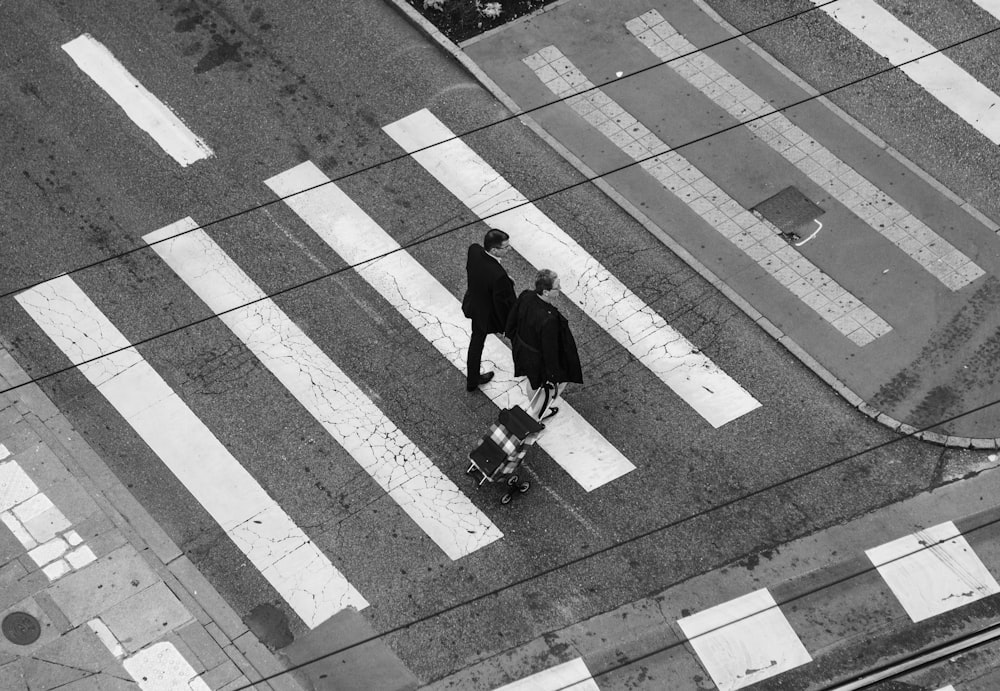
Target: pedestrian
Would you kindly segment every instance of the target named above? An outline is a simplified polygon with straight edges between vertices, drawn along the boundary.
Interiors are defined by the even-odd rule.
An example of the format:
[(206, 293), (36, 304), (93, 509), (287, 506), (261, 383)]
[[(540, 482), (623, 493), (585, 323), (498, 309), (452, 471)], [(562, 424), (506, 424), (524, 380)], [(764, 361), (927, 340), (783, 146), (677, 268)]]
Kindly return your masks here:
[[(529, 385), (529, 399), (534, 397), (535, 392), (547, 382), (555, 385), (554, 397), (558, 397), (561, 386), (568, 382), (583, 383), (582, 370), (576, 344), (569, 327), (568, 321), (552, 303), (560, 292), (560, 282), (557, 273), (543, 268), (536, 274), (534, 290), (524, 290), (517, 299), (506, 324), (506, 333), (512, 344), (515, 376), (527, 376)], [(546, 417), (550, 417), (558, 412), (558, 408), (550, 408)]]
[(500, 262), (510, 249), (509, 236), (506, 232), (491, 228), (485, 235), (483, 245), (475, 243), (469, 247), (467, 257), (467, 290), (462, 303), (463, 314), (472, 321), (472, 331), (467, 357), (467, 391), (473, 391), (493, 378), (493, 371), (480, 373), (482, 353), (487, 335), (493, 333), (503, 333), (510, 310), (516, 299), (513, 282)]

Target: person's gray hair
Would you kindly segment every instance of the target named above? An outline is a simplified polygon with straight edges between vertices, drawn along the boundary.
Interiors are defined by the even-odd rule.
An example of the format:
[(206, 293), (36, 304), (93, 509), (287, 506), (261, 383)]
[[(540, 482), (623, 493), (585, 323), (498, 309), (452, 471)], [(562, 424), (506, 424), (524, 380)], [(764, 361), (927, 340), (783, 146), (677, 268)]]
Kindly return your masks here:
[(535, 292), (540, 295), (546, 290), (552, 290), (557, 275), (554, 271), (547, 269), (542, 269), (537, 272), (535, 279)]

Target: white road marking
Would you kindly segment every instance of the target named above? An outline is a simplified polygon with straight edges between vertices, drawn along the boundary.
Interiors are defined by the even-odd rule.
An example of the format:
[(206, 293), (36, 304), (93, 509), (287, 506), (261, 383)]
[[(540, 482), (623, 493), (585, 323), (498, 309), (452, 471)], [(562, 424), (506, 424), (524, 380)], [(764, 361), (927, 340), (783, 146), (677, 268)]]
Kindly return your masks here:
[(141, 691), (210, 691), (210, 688), (172, 643), (166, 641), (162, 641), (142, 649), (122, 661), (122, 665), (135, 681)]
[(813, 219), (817, 226), (816, 230), (806, 238), (799, 242), (793, 244), (797, 247), (802, 246), (814, 238), (822, 230), (823, 224), (817, 219)]
[(430, 459), (420, 450), (302, 330), (289, 319), (239, 267), (204, 231), (183, 232), (199, 227), (192, 219), (187, 218), (143, 236), (158, 254), (217, 315), (226, 324), (323, 427), (341, 445), (423, 531), (453, 560), (467, 555), (503, 537), (502, 533)]
[(582, 658), (576, 658), (569, 661), (497, 688), (493, 691), (601, 691)]
[[(279, 196), (295, 195), (285, 200), (291, 209), (367, 281), (461, 372), (466, 370), (465, 352), (471, 335), (469, 323), (462, 314), (460, 302), (428, 272), (407, 253), (372, 219), (340, 189), (330, 181), (312, 162), (305, 162), (265, 182)], [(560, 400), (560, 414), (550, 421), (537, 443), (586, 490), (591, 491), (633, 470), (634, 466), (564, 400)], [(489, 336), (485, 344), (483, 368), (494, 368), (495, 378), (481, 389), (501, 408), (525, 404), (525, 395), (513, 376), (510, 351), (497, 337)], [(387, 252), (393, 253), (376, 261), (364, 263), (371, 258)], [(298, 194), (294, 193), (320, 184), (319, 188)]]
[(715, 683), (723, 691), (740, 689), (807, 663), (812, 659), (767, 589), (761, 589), (676, 621)]
[[(453, 194), (480, 217), (489, 216), (488, 224), (509, 233), (511, 246), (537, 268), (551, 268), (559, 274), (563, 292), (587, 314), (706, 420), (717, 428), (759, 407), (759, 402), (708, 358), (538, 209), (467, 145), (459, 139), (428, 110), (424, 109), (382, 128), (391, 137)], [(414, 153), (418, 149), (447, 140), (451, 141)]]
[(918, 622), (949, 611), (963, 605), (1000, 592), (998, 583), (952, 522), (947, 522), (865, 551), (868, 556), (911, 619)]
[[(928, 56), (898, 68), (930, 94), (996, 144), (1000, 144), (1000, 97), (943, 54), (933, 52), (937, 49), (873, 0), (840, 0), (820, 8), (874, 51), (896, 66), (924, 55)], [(995, 8), (996, 3), (981, 3), (982, 7), (988, 11)], [(812, 0), (814, 4), (819, 5), (825, 0)]]
[(194, 414), (68, 275), (63, 275), (15, 296), (17, 301), (72, 362), (144, 440), (308, 626), (315, 627), (345, 607), (365, 608), (368, 603)]
[(888, 323), (786, 242), (777, 227), (744, 208), (685, 158), (673, 150), (600, 89), (594, 89), (592, 83), (554, 46), (547, 46), (523, 60), (555, 94), (566, 98), (566, 104), (632, 158), (664, 187), (683, 201), (709, 225), (735, 245), (764, 270), (855, 344), (862, 347), (892, 330)]
[(944, 239), (889, 195), (864, 177), (811, 137), (706, 54), (699, 51), (654, 9), (626, 23), (626, 27), (654, 54), (738, 121), (747, 121), (746, 129), (778, 153), (875, 231), (891, 242), (951, 290), (958, 290), (984, 275), (984, 271), (967, 256)]
[(184, 124), (174, 112), (140, 84), (106, 47), (86, 33), (61, 46), (79, 67), (121, 107), (132, 121), (153, 138), (161, 147), (183, 167), (213, 155), (212, 150)]

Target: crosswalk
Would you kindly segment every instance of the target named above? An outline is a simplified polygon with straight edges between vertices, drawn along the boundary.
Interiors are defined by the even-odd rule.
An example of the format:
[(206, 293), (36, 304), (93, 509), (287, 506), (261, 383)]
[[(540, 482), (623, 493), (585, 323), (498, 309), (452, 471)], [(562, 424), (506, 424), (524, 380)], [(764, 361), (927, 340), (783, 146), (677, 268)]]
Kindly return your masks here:
[[(399, 245), (338, 188), (313, 163), (306, 163), (266, 181), (267, 185), (280, 196), (287, 197), (286, 203), (363, 277), (461, 372), (465, 367), (465, 352), (470, 336), (470, 325), (462, 315), (459, 301), (406, 253), (399, 251)], [(635, 466), (564, 401), (560, 406), (560, 416), (549, 423), (539, 445), (572, 477), (587, 491), (591, 491), (633, 470)], [(514, 377), (509, 349), (496, 336), (490, 336), (484, 350), (484, 359), (495, 372), (494, 379), (482, 389), (501, 408), (524, 404), (526, 397)], [(374, 262), (367, 260), (383, 254), (388, 255)]]
[(716, 428), (751, 411), (760, 405), (746, 390), (720, 369), (568, 235), (557, 226), (432, 114), (425, 109), (382, 128), (431, 174), (475, 213), (496, 227), (509, 233), (511, 246), (537, 268), (557, 268), (564, 294)]
[(79, 370), (88, 379), (218, 523), (231, 540), (307, 624), (314, 627), (348, 605), (361, 609), (369, 604), (212, 433), (68, 275), (51, 280), (16, 296), (16, 300)]
[[(314, 628), (344, 607), (368, 607), (364, 587), (350, 583), (337, 554), (325, 554), (243, 466), (71, 277), (61, 276), (17, 295), (17, 302), (171, 471), (307, 626)], [(503, 532), (441, 468), (436, 448), (421, 448), (254, 281), (191, 217), (144, 235), (156, 254), (222, 321), (440, 552), (452, 560), (464, 559), (504, 539)], [(540, 209), (432, 112), (424, 109), (383, 126), (384, 134), (417, 161), (422, 170), (487, 224), (509, 232), (512, 247), (532, 266), (556, 269), (566, 295), (596, 328), (606, 333), (648, 373), (715, 429), (760, 409), (760, 401)], [(834, 277), (805, 258), (717, 184), (601, 90), (592, 83), (555, 45), (523, 57), (539, 79), (581, 117), (640, 163), (643, 168), (841, 334), (861, 347), (890, 332), (893, 327)], [(455, 295), (313, 163), (309, 160), (262, 181), (301, 221), (349, 265), (454, 368), (463, 372), (470, 329)], [(799, 155), (810, 136), (779, 115), (752, 127), (754, 134), (829, 192), (950, 291), (961, 291), (985, 273), (971, 258), (824, 147), (817, 145)], [(149, 93), (94, 39), (86, 34), (62, 46), (77, 66), (113, 99), (181, 167), (214, 155), (211, 147)], [(604, 421), (563, 401), (538, 445), (586, 493), (650, 470), (650, 459), (626, 457)], [(696, 48), (657, 12), (646, 12), (624, 27), (659, 58), (735, 118), (759, 116), (766, 102), (702, 54), (676, 59)], [(903, 71), (994, 143), (1000, 143), (1000, 119), (986, 116), (999, 102), (978, 80), (943, 58), (908, 64)], [(933, 47), (870, 1), (844, 0), (822, 10), (895, 64)], [(524, 402), (525, 391), (513, 375), (510, 350), (499, 337), (488, 338), (483, 360), (497, 375), (482, 391), (497, 409)], [(570, 666), (551, 675), (568, 674), (580, 688), (594, 688), (585, 667)], [(978, 6), (1000, 19), (996, 0), (976, 0)], [(686, 634), (702, 625), (694, 618), (680, 625)], [(878, 36), (871, 17), (892, 30)], [(995, 592), (996, 583), (983, 580), (982, 592)], [(787, 663), (803, 664), (800, 650)]]
[(290, 318), (248, 277), (190, 217), (144, 236), (161, 258), (184, 280), (330, 434), (341, 445), (451, 559), (458, 559), (502, 537), (502, 533), (352, 381)]
[[(995, 144), (1000, 144), (1000, 119), (996, 115), (1000, 102), (1000, 97), (942, 53), (936, 53), (934, 45), (909, 28), (893, 14), (873, 0), (842, 0), (827, 5), (820, 0), (811, 1), (874, 51), (895, 65), (922, 88)], [(1000, 11), (995, 0), (973, 0), (996, 17), (1000, 17)]]

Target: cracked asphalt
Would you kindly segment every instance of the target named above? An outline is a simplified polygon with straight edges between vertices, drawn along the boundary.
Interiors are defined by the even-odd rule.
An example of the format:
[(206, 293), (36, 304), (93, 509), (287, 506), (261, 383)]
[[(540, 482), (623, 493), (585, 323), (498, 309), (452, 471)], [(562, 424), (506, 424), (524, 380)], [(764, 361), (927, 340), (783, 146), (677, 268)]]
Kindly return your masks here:
[[(566, 399), (638, 468), (592, 493), (584, 491), (539, 447), (527, 459), (532, 492), (502, 507), (495, 487), (478, 490), (464, 474), (467, 455), (493, 420), (497, 408), (482, 395), (465, 393), (463, 375), (286, 207), (275, 203), (263, 180), (310, 159), (338, 184), (401, 245), (469, 224), (411, 248), (408, 252), (457, 298), (463, 294), (465, 250), (487, 227), (383, 134), (380, 127), (426, 107), (458, 133), (506, 118), (505, 109), (386, 4), (364, 1), (281, 3), (95, 0), (81, 5), (15, 0), (0, 7), (0, 129), (3, 215), (0, 329), (17, 358), (159, 523), (238, 612), (248, 619), (272, 608), (282, 612), (270, 643), (306, 634), (306, 627), (103, 397), (76, 371), (49, 376), (69, 363), (11, 297), (34, 282), (143, 246), (142, 235), (190, 215), (267, 294), (277, 294), (273, 301), (505, 535), (457, 562), (448, 559), (227, 327), (213, 314), (152, 251), (142, 249), (73, 274), (74, 279), (126, 337), (145, 359), (372, 604), (362, 613), (419, 678), (430, 680), (541, 635), (920, 492), (947, 479), (951, 467), (975, 467), (985, 455), (908, 440), (834, 464), (897, 435), (856, 411), (596, 188), (580, 184), (536, 204), (624, 285), (760, 401), (763, 406), (715, 430), (570, 300), (558, 303), (577, 336), (586, 383), (567, 389)], [(100, 39), (213, 146), (216, 157), (181, 171), (124, 119), (60, 52), (60, 44), (85, 31)], [(463, 138), (521, 192), (532, 199), (579, 183), (580, 175), (516, 120), (508, 120)], [(378, 429), (355, 425), (348, 410), (335, 421), (362, 446), (392, 448), (404, 482), (415, 451)], [(621, 318), (605, 291), (605, 275), (584, 270), (600, 309)], [(519, 291), (531, 281), (535, 269), (517, 255), (507, 265)], [(444, 332), (445, 348), (465, 349)]]

